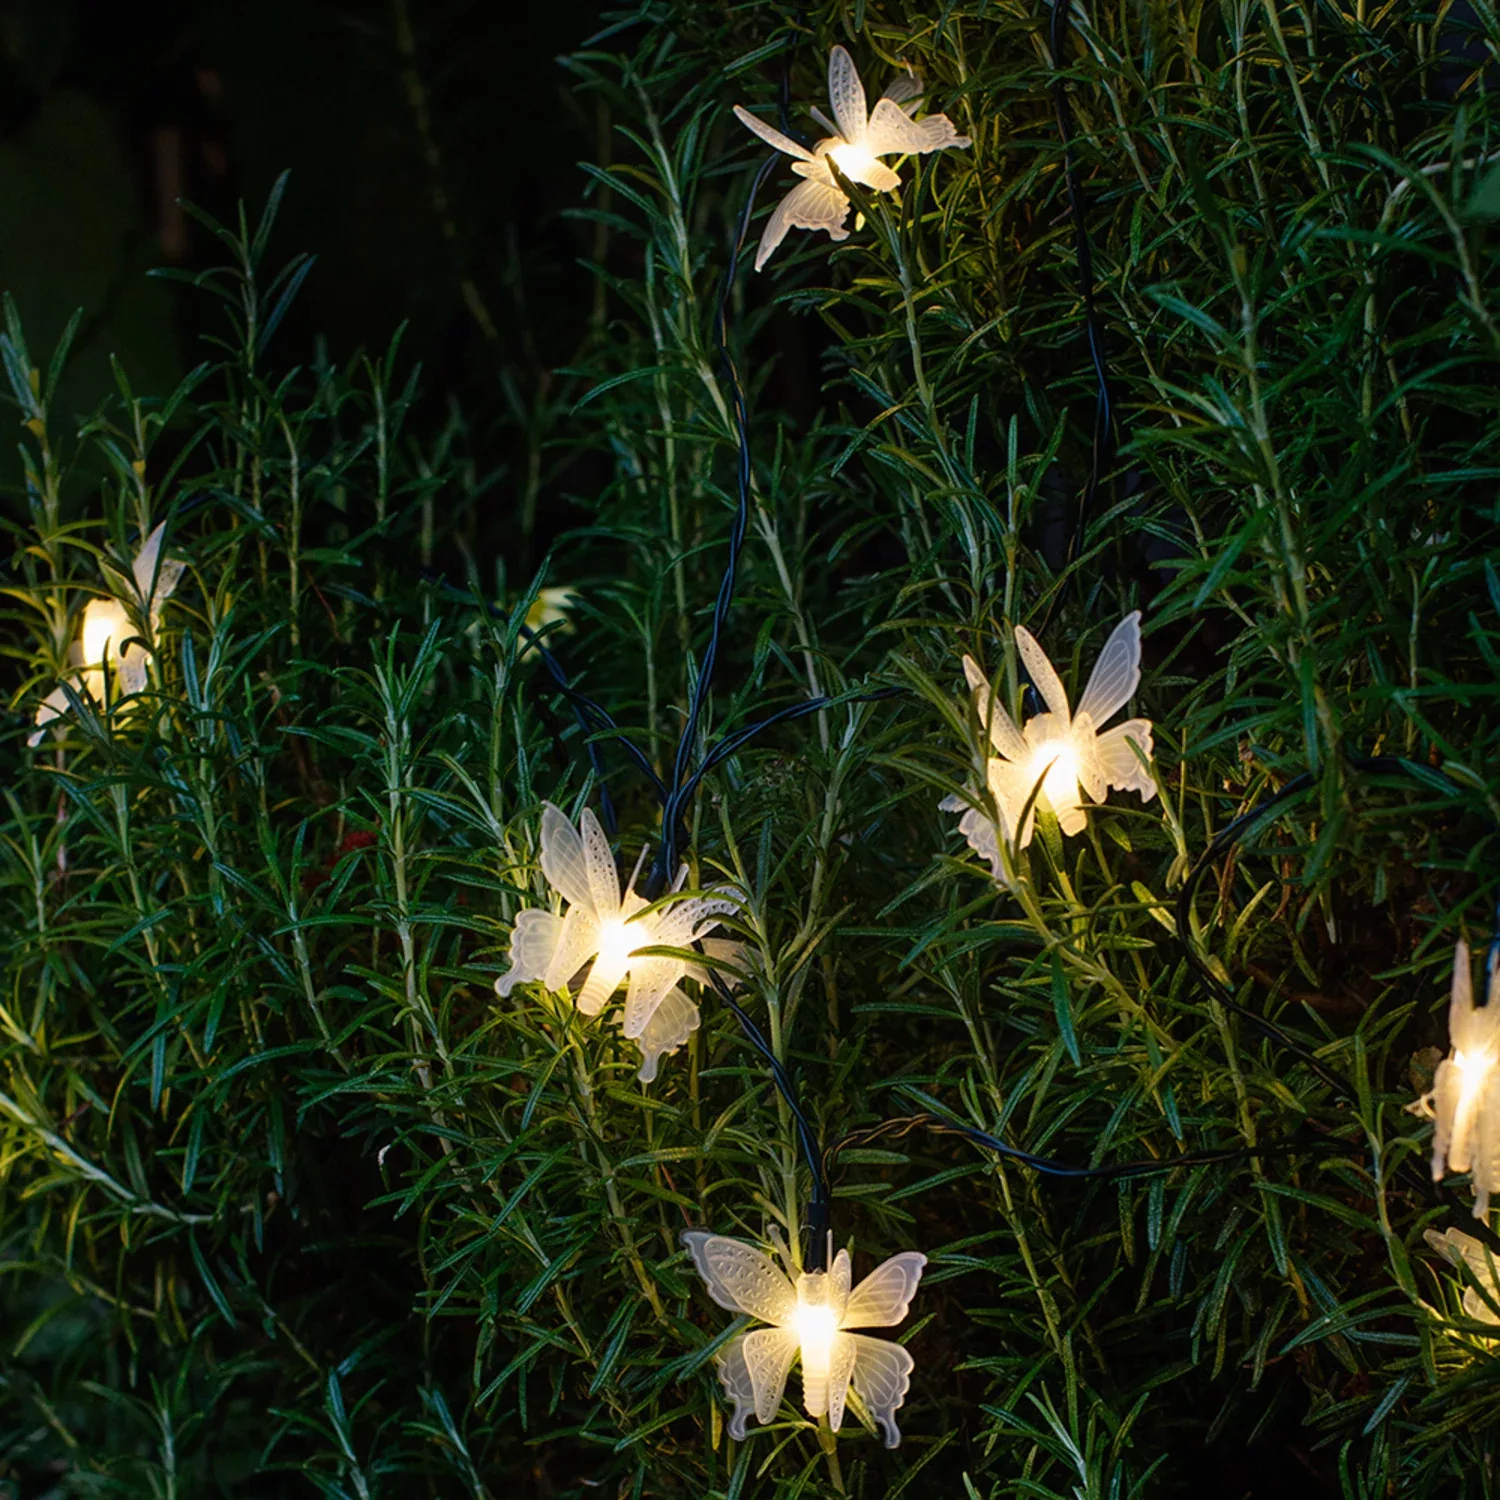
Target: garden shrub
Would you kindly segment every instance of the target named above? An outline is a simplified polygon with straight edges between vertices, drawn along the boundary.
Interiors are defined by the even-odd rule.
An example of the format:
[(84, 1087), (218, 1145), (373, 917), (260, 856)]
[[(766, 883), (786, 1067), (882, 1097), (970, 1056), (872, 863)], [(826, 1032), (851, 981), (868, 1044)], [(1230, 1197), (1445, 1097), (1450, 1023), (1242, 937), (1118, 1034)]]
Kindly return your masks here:
[[(434, 400), (401, 354), (299, 358), (281, 323), (311, 262), (277, 246), (274, 207), (220, 232), (225, 266), (180, 293), (221, 299), (221, 337), (175, 392), (116, 389), (80, 420), (55, 401), (69, 336), (8, 321), (1, 348), (25, 466), (9, 496), (12, 724), (3, 849), (0, 1473), (18, 1495), (1120, 1496), (1285, 1489), (1344, 1496), (1488, 1494), (1500, 1388), (1469, 1279), (1425, 1244), (1425, 1228), (1473, 1228), (1465, 1183), (1428, 1184), (1429, 1127), (1404, 1108), (1432, 1085), (1455, 941), (1490, 941), (1500, 812), (1496, 175), (1492, 10), (1151, 4), (1074, 11), (1054, 67), (1046, 12), (994, 0), (727, 5), (647, 0), (566, 60), (611, 122), (610, 157), (579, 176), (600, 313), (583, 347), (551, 352), (567, 384), (537, 451), (592, 454), (602, 482), (534, 576), (480, 549), (561, 491), (479, 471), (461, 412)], [(901, 1338), (916, 1361), (895, 1452), (850, 1415), (836, 1438), (797, 1405), (733, 1443), (712, 1361), (735, 1323), (707, 1298), (680, 1235), (701, 1228), (806, 1255), (810, 1181), (791, 1108), (745, 1028), (711, 985), (691, 986), (703, 1025), (647, 1085), (614, 1010), (595, 1020), (538, 983), (495, 995), (517, 913), (549, 899), (538, 859), (542, 806), (614, 808), (621, 875), (663, 839), (659, 799), (625, 741), (668, 783), (685, 723), (692, 767), (725, 735), (819, 697), (712, 763), (686, 813), (687, 888), (735, 891), (733, 990), (830, 1154), (834, 1235), (861, 1273), (906, 1248), (929, 1258)], [(939, 802), (973, 793), (980, 742), (963, 655), (1022, 703), (1015, 627), (1035, 631), (1075, 703), (1107, 634), (1139, 608), (1156, 798), (1114, 794), (1068, 836), (1046, 806), (1005, 890)], [(795, 230), (757, 275), (751, 223), (717, 337), (717, 300), (761, 149), (729, 112), (745, 105), (806, 135), (834, 44), (847, 46), (871, 89), (908, 66), (972, 145), (903, 161), (897, 195), (857, 187), (846, 242)], [(82, 619), (164, 524), (143, 687), (77, 676)], [(748, 529), (703, 715), (691, 716), (739, 500), (736, 381), (748, 407)], [(1071, 1167), (1163, 1169), (1062, 1179), (930, 1126), (932, 1114)], [(1092, 289), (1115, 423), (1101, 428), (1085, 304)], [(1216, 838), (1279, 791), (1280, 799), (1186, 879)], [(38, 704), (65, 679), (58, 715), (29, 749)], [(795, 183), (780, 157), (758, 197), (767, 206)], [(1081, 195), (1070, 204), (1056, 88)]]

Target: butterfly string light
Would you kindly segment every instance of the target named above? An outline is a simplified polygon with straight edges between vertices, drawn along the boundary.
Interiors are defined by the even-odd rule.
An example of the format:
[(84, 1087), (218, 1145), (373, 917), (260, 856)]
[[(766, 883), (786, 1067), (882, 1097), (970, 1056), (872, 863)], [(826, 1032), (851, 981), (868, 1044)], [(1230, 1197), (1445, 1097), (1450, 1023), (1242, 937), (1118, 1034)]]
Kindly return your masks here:
[[(641, 1082), (654, 1080), (661, 1057), (679, 1048), (700, 1024), (699, 1009), (678, 986), (685, 977), (704, 982), (703, 968), (685, 959), (640, 952), (653, 947), (686, 948), (717, 928), (721, 916), (738, 910), (738, 902), (728, 892), (710, 892), (647, 910), (649, 903), (634, 890), (634, 875), (622, 896), (612, 851), (594, 812), (584, 809), (577, 830), (558, 808), (548, 802), (543, 809), (539, 858), (544, 877), (566, 905), (564, 914), (545, 908), (525, 908), (517, 914), (510, 946), (511, 967), (494, 982), (497, 993), (506, 998), (517, 984), (539, 982), (554, 993), (566, 989), (588, 966), (575, 1000), (581, 1014), (596, 1017), (624, 982), (629, 981), (621, 1022), (624, 1036), (636, 1042), (642, 1054)], [(738, 945), (708, 940), (703, 949), (714, 958), (731, 959)], [(687, 871), (684, 865), (673, 890), (679, 889)]]
[[(152, 531), (133, 560), (129, 574), (106, 560), (101, 566), (112, 595), (91, 600), (83, 612), (81, 638), (70, 647), (70, 663), (80, 669), (65, 679), (75, 695), (103, 704), (106, 694), (106, 667), (122, 695), (143, 692), (148, 682), (148, 663), (165, 601), (174, 592), (186, 565), (180, 560), (160, 557), (165, 528), (164, 522)], [(67, 690), (60, 684), (45, 697), (35, 713), (36, 728), (27, 741), (33, 748), (41, 743), (48, 728), (72, 707)]]
[(1147, 763), (1153, 748), (1151, 721), (1135, 717), (1107, 731), (1101, 727), (1126, 705), (1140, 681), (1140, 611), (1124, 618), (1107, 640), (1076, 708), (1071, 710), (1063, 683), (1037, 641), (1023, 626), (1014, 630), (1019, 656), (1047, 709), (1018, 728), (974, 659), (966, 655), (962, 661), (980, 725), (995, 753), (986, 759), (986, 781), (1000, 824), (971, 797), (952, 795), (941, 803), (942, 810), (963, 812), (959, 827), (971, 848), (988, 861), (997, 882), (1010, 884), (1005, 846), (1027, 847), (1034, 831), (1036, 806), (1049, 808), (1066, 836), (1081, 832), (1088, 822), (1082, 796), (1102, 804), (1110, 789), (1135, 791), (1148, 802), (1158, 789)]
[(970, 138), (958, 134), (946, 114), (929, 115), (918, 122), (911, 115), (921, 102), (922, 83), (913, 73), (899, 74), (870, 111), (865, 91), (849, 52), (837, 45), (830, 52), (828, 76), (832, 121), (815, 108), (810, 112), (828, 134), (810, 151), (736, 104), (734, 112), (741, 123), (773, 148), (794, 158), (791, 170), (804, 180), (784, 197), (771, 216), (756, 253), (755, 268), (759, 272), (792, 227), (826, 231), (834, 241), (846, 240), (850, 202), (830, 167), (831, 161), (845, 178), (878, 192), (893, 192), (900, 184), (899, 174), (879, 159), (883, 156), (925, 154), (943, 149), (969, 147)]
[(1475, 1198), (1473, 1213), (1476, 1218), (1486, 1217), (1491, 1193), (1500, 1190), (1500, 967), (1490, 972), (1487, 1005), (1475, 1007), (1468, 945), (1461, 940), (1456, 946), (1449, 1013), (1450, 1055), (1438, 1065), (1432, 1091), (1417, 1103), (1418, 1110), (1435, 1118), (1431, 1166), (1433, 1181), (1441, 1181), (1446, 1172), (1470, 1172)]
[(703, 1231), (687, 1231), (682, 1236), (713, 1300), (728, 1311), (748, 1314), (766, 1326), (748, 1330), (731, 1340), (717, 1356), (721, 1385), (734, 1408), (728, 1432), (743, 1441), (750, 1414), (763, 1424), (771, 1422), (780, 1406), (792, 1364), (800, 1358), (804, 1410), (839, 1431), (851, 1388), (892, 1449), (901, 1441), (895, 1415), (907, 1395), (914, 1360), (902, 1345), (851, 1330), (898, 1325), (904, 1320), (926, 1264), (924, 1254), (908, 1251), (890, 1257), (854, 1288), (849, 1251), (840, 1249), (828, 1270), (788, 1276), (763, 1252), (741, 1241)]

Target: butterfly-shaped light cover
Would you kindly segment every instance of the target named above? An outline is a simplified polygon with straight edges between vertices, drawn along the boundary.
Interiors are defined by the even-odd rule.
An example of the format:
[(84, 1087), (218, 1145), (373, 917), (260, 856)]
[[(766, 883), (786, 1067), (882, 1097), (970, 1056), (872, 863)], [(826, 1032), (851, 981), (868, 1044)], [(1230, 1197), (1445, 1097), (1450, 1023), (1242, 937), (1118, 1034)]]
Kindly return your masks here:
[(1464, 1313), (1476, 1321), (1500, 1326), (1500, 1281), (1496, 1278), (1500, 1269), (1500, 1259), (1490, 1252), (1480, 1240), (1453, 1227), (1440, 1233), (1431, 1229), (1424, 1231), (1424, 1238), (1431, 1248), (1447, 1257), (1455, 1265), (1465, 1265), (1475, 1285), (1465, 1284), (1462, 1301)]
[[(1014, 632), (1020, 659), (1047, 708), (1018, 728), (972, 657), (962, 659), (980, 725), (996, 754), (987, 758), (987, 785), (1002, 822), (1000, 828), (969, 799), (957, 795), (943, 800), (943, 810), (964, 812), (959, 828), (974, 851), (987, 859), (998, 882), (1009, 884), (1001, 841), (1024, 849), (1032, 837), (1036, 805), (1051, 808), (1064, 834), (1080, 833), (1087, 824), (1081, 792), (1095, 802), (1104, 802), (1110, 789), (1133, 790), (1148, 802), (1158, 790), (1146, 763), (1153, 750), (1151, 721), (1136, 717), (1106, 731), (1102, 726), (1125, 706), (1140, 681), (1140, 611), (1123, 619), (1105, 643), (1076, 709), (1071, 709), (1062, 682), (1035, 638), (1022, 626)], [(1032, 809), (1021, 819), (1035, 791)]]
[(1490, 1194), (1500, 1189), (1500, 967), (1490, 978), (1487, 1005), (1475, 1008), (1468, 946), (1462, 940), (1456, 947), (1449, 1016), (1450, 1054), (1437, 1068), (1432, 1092), (1423, 1102), (1435, 1118), (1432, 1161), (1433, 1181), (1440, 1181), (1446, 1172), (1470, 1172), (1475, 1195), (1474, 1216), (1481, 1219), (1487, 1213)]
[(898, 76), (871, 110), (867, 109), (866, 94), (850, 54), (838, 44), (832, 48), (829, 61), (829, 94), (834, 117), (832, 122), (815, 109), (811, 111), (820, 126), (831, 132), (810, 151), (739, 106), (733, 111), (742, 124), (774, 148), (794, 158), (792, 170), (804, 180), (783, 199), (770, 218), (758, 248), (755, 265), (760, 270), (792, 227), (825, 230), (835, 242), (848, 238), (845, 221), (851, 205), (829, 166), (830, 158), (846, 178), (876, 191), (893, 191), (901, 182), (897, 173), (878, 159), (882, 156), (924, 154), (950, 147), (969, 147), (970, 138), (957, 134), (947, 115), (930, 115), (917, 122), (911, 114), (921, 104), (922, 84), (911, 72)]
[[(81, 637), (69, 651), (75, 665), (82, 669), (67, 679), (75, 694), (101, 703), (105, 697), (106, 664), (122, 695), (140, 693), (147, 685), (149, 648), (140, 641), (154, 642), (165, 600), (174, 592), (186, 564), (179, 560), (160, 557), (165, 522), (151, 532), (133, 561), (129, 575), (109, 562), (101, 565), (112, 596), (92, 600), (83, 612)], [(34, 747), (41, 742), (47, 726), (67, 712), (70, 706), (67, 692), (59, 685), (40, 703), (35, 718), (36, 729), (28, 741)]]
[(914, 1361), (903, 1345), (850, 1330), (895, 1326), (904, 1321), (927, 1259), (919, 1252), (902, 1252), (885, 1261), (853, 1289), (848, 1250), (840, 1250), (827, 1271), (788, 1276), (763, 1252), (740, 1241), (702, 1231), (688, 1231), (682, 1236), (714, 1302), (729, 1311), (748, 1314), (767, 1326), (750, 1329), (730, 1341), (718, 1355), (720, 1381), (734, 1409), (729, 1426), (730, 1435), (742, 1441), (750, 1414), (763, 1424), (774, 1420), (792, 1364), (800, 1357), (804, 1409), (811, 1417), (826, 1417), (833, 1432), (840, 1429), (851, 1385), (882, 1432), (887, 1447), (895, 1448), (901, 1439), (894, 1414), (904, 1402)]
[[(626, 979), (628, 986), (621, 1023), (624, 1035), (637, 1043), (643, 1056), (639, 1077), (645, 1083), (655, 1078), (660, 1057), (678, 1049), (699, 1025), (699, 1011), (678, 986), (683, 979), (707, 980), (700, 966), (669, 956), (637, 955), (641, 949), (659, 946), (685, 948), (715, 929), (721, 916), (739, 909), (729, 894), (709, 892), (645, 911), (649, 903), (631, 888), (622, 893), (609, 843), (593, 811), (584, 809), (577, 830), (558, 808), (548, 802), (543, 809), (540, 845), (541, 872), (566, 905), (564, 913), (534, 907), (518, 912), (511, 939), (509, 970), (495, 982), (496, 993), (505, 998), (517, 983), (540, 982), (553, 991), (565, 990), (587, 964), (589, 970), (575, 998), (583, 1015), (597, 1016)], [(704, 948), (722, 957), (732, 945), (707, 943)]]

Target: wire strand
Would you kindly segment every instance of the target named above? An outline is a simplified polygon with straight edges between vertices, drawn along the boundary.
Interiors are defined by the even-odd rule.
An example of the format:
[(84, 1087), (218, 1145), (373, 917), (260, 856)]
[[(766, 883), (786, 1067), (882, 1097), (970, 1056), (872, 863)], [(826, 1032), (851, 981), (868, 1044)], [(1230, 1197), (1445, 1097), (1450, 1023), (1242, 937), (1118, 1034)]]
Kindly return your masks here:
[(1103, 330), (1096, 301), (1092, 252), (1086, 224), (1087, 199), (1077, 171), (1073, 148), (1073, 117), (1062, 72), (1062, 57), (1069, 26), (1068, 11), (1070, 0), (1051, 0), (1049, 43), (1053, 75), (1051, 91), (1060, 142), (1073, 231), (1080, 295), (1083, 306), (1087, 344), (1095, 378), (1095, 406), (1089, 471), (1063, 562), (1062, 579), (1052, 595), (1042, 620), (1033, 633), (1042, 637), (1073, 575), (1071, 570), (1083, 551), (1087, 530), (1107, 463), (1112, 452), (1115, 421), (1108, 377)]

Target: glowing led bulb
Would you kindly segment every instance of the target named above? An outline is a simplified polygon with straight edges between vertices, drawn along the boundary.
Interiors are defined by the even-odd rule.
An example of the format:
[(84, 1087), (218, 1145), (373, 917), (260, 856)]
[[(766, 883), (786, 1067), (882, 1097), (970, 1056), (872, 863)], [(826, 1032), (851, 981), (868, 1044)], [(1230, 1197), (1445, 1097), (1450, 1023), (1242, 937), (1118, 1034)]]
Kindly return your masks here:
[(89, 603), (84, 612), (82, 628), (82, 639), (85, 665), (92, 668), (102, 666), (108, 654), (112, 668), (119, 658), (125, 641), (134, 633), (124, 606), (112, 599), (97, 599)]
[(892, 1448), (901, 1440), (894, 1414), (905, 1398), (914, 1361), (901, 1345), (848, 1330), (894, 1326), (904, 1320), (927, 1259), (918, 1252), (903, 1252), (886, 1260), (851, 1291), (852, 1271), (848, 1250), (840, 1250), (827, 1271), (801, 1273), (794, 1281), (764, 1253), (737, 1240), (692, 1230), (682, 1236), (714, 1302), (730, 1311), (748, 1313), (767, 1326), (750, 1329), (727, 1344), (717, 1357), (721, 1383), (734, 1408), (728, 1431), (743, 1440), (751, 1413), (763, 1424), (775, 1419), (791, 1367), (800, 1359), (804, 1410), (839, 1431), (851, 1387)]
[(635, 938), (626, 922), (618, 919), (609, 919), (600, 924), (598, 962), (610, 968), (627, 968), (634, 949)]
[(798, 1304), (792, 1316), (791, 1325), (799, 1340), (805, 1407), (811, 1414), (820, 1416), (827, 1412), (835, 1342), (839, 1332), (839, 1312), (823, 1300), (828, 1294), (828, 1273), (812, 1273), (799, 1276), (797, 1286)]
[(1433, 1090), (1417, 1106), (1434, 1117), (1432, 1171), (1434, 1182), (1442, 1179), (1446, 1172), (1470, 1172), (1475, 1195), (1474, 1215), (1481, 1218), (1487, 1213), (1490, 1194), (1500, 1190), (1500, 1074), (1495, 1064), (1500, 1055), (1500, 969), (1491, 975), (1487, 1005), (1475, 1008), (1468, 947), (1463, 941), (1456, 946), (1449, 1012), (1449, 1032), (1453, 1054), (1438, 1065)]
[(498, 994), (507, 997), (517, 983), (540, 982), (553, 991), (565, 990), (588, 968), (575, 1000), (582, 1015), (597, 1016), (624, 982), (629, 981), (621, 1024), (624, 1035), (638, 1044), (642, 1054), (640, 1080), (653, 1081), (660, 1057), (678, 1048), (699, 1025), (699, 1011), (679, 986), (683, 979), (705, 980), (702, 971), (688, 961), (665, 956), (637, 956), (640, 949), (651, 947), (685, 948), (698, 941), (718, 959), (731, 958), (736, 946), (708, 938), (722, 915), (738, 910), (738, 902), (725, 892), (688, 898), (642, 916), (648, 903), (629, 887), (622, 893), (608, 841), (593, 812), (584, 809), (577, 830), (555, 805), (543, 806), (540, 859), (543, 875), (568, 907), (564, 915), (536, 907), (518, 912), (510, 945), (511, 967), (494, 984)]
[[(80, 638), (70, 647), (70, 662), (82, 669), (67, 678), (75, 695), (103, 702), (106, 660), (123, 695), (139, 694), (148, 684), (147, 664), (152, 652), (141, 642), (153, 640), (160, 621), (163, 604), (175, 589), (184, 569), (184, 562), (160, 556), (166, 523), (152, 530), (134, 559), (129, 573), (107, 560), (100, 565), (113, 596), (93, 600), (85, 607)], [(46, 726), (58, 720), (71, 707), (67, 692), (60, 686), (53, 689), (39, 706), (35, 718), (37, 728), (28, 741), (33, 747), (41, 742)], [(125, 598), (135, 607), (133, 615), (124, 605)]]
[(1054, 740), (1044, 744), (1033, 754), (1032, 765), (1033, 785), (1040, 780), (1042, 796), (1054, 810), (1076, 807), (1079, 801), (1078, 774), (1078, 759), (1071, 745), (1065, 741)]
[(1105, 731), (1100, 728), (1126, 705), (1140, 680), (1140, 613), (1128, 615), (1109, 635), (1074, 711), (1061, 681), (1036, 639), (1023, 626), (1015, 629), (1015, 642), (1023, 667), (1047, 708), (1018, 726), (1006, 711), (979, 666), (967, 655), (962, 661), (981, 730), (994, 752), (984, 763), (984, 782), (998, 822), (977, 792), (944, 798), (942, 809), (963, 813), (958, 827), (971, 847), (989, 862), (996, 881), (1007, 886), (1015, 879), (1011, 850), (1025, 848), (1032, 838), (1037, 804), (1052, 810), (1064, 835), (1080, 833), (1086, 825), (1083, 792), (1094, 802), (1103, 802), (1111, 789), (1134, 790), (1147, 802), (1155, 795), (1156, 785), (1147, 764), (1153, 748), (1151, 721), (1136, 717)]
[(833, 122), (814, 109), (813, 116), (829, 134), (810, 150), (736, 105), (734, 112), (740, 122), (775, 149), (794, 158), (791, 170), (803, 180), (782, 199), (767, 224), (756, 255), (756, 269), (760, 270), (791, 228), (822, 229), (836, 242), (849, 237), (845, 224), (851, 204), (829, 165), (830, 159), (845, 178), (877, 192), (891, 192), (901, 184), (898, 174), (879, 159), (884, 156), (924, 154), (950, 147), (969, 147), (969, 137), (958, 135), (946, 115), (929, 115), (918, 121), (912, 115), (921, 102), (922, 85), (913, 73), (900, 74), (870, 111), (862, 83), (847, 49), (836, 45), (830, 52), (828, 76)]
[(862, 181), (878, 164), (876, 158), (862, 143), (842, 143), (830, 148), (827, 153), (845, 176), (855, 181)]

